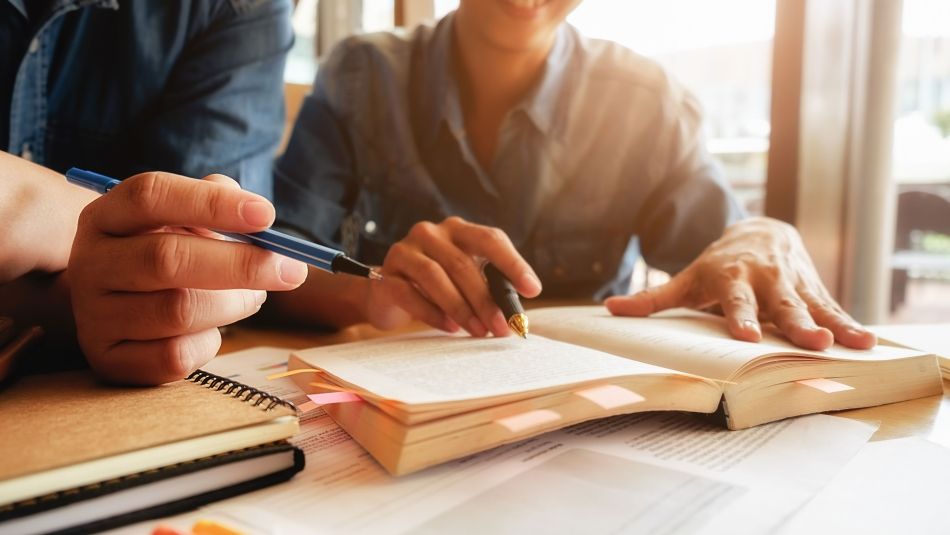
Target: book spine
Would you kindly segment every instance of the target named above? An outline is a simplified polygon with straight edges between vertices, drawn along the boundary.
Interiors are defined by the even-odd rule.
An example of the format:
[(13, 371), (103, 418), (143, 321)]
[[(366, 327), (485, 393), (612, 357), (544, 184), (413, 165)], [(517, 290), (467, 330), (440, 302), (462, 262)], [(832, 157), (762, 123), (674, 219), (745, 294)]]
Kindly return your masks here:
[(256, 407), (260, 407), (267, 412), (281, 405), (296, 411), (296, 407), (292, 403), (258, 389), (243, 384), (202, 370), (196, 370), (185, 379), (232, 397), (246, 403), (251, 403)]

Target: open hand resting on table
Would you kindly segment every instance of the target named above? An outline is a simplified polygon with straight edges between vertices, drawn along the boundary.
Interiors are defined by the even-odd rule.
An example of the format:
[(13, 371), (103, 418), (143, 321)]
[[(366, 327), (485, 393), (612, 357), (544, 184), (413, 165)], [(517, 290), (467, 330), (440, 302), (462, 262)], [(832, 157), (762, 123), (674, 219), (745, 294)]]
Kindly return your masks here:
[(739, 222), (729, 227), (721, 238), (712, 244), (693, 262), (664, 285), (648, 289), (630, 296), (608, 298), (606, 307), (615, 315), (644, 316), (673, 307), (703, 308), (718, 304), (726, 316), (730, 333), (738, 340), (759, 341), (761, 337), (760, 319), (772, 321), (792, 343), (807, 349), (825, 349), (835, 341), (849, 347), (861, 349), (874, 347), (876, 337), (852, 319), (832, 298), (822, 283), (797, 231), (789, 225), (769, 218), (754, 218)]
[(474, 336), (484, 336), (489, 333), (506, 337), (510, 332), (503, 314), (493, 301), (481, 272), (481, 261), (491, 262), (512, 282), (516, 290), (525, 297), (536, 297), (541, 291), (541, 284), (536, 274), (517, 251), (505, 233), (498, 229), (475, 224), (458, 217), (449, 217), (440, 223), (422, 222), (415, 224), (405, 238), (392, 246), (385, 257), (381, 271), (384, 276), (382, 281), (371, 284), (366, 301), (366, 318), (377, 328), (394, 328), (416, 318), (436, 328), (451, 332), (457, 331), (460, 326)]
[(306, 279), (306, 265), (254, 246), (222, 240), (206, 229), (240, 232), (258, 232), (272, 225), (275, 215), (274, 207), (262, 197), (242, 190), (232, 179), (214, 174), (201, 181), (166, 173), (145, 173), (128, 179), (88, 205), (82, 212), (67, 270), (80, 346), (94, 371), (108, 380), (139, 384), (156, 384), (180, 379), (213, 358), (221, 344), (218, 328), (254, 314), (261, 306), (268, 290), (289, 290), (297, 287)]

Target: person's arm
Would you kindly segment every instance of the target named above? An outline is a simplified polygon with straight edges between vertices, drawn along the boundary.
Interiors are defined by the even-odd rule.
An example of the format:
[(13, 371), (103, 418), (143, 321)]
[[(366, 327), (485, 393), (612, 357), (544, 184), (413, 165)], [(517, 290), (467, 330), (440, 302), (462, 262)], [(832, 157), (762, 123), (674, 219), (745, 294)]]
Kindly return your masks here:
[(797, 232), (793, 227), (769, 218), (740, 219), (742, 212), (704, 147), (701, 133), (698, 107), (690, 95), (685, 96), (673, 112), (674, 117), (658, 134), (666, 156), (665, 177), (654, 190), (638, 223), (645, 258), (649, 264), (676, 273), (667, 284), (628, 296), (612, 297), (606, 301), (607, 309), (618, 315), (644, 316), (673, 307), (706, 308), (718, 304), (727, 318), (730, 333), (740, 340), (755, 341), (761, 339), (760, 319), (773, 322), (795, 344), (805, 348), (825, 349), (835, 341), (854, 348), (869, 348), (876, 343), (875, 337), (850, 317), (833, 299), (823, 285)]
[(65, 268), (76, 229), (76, 222), (81, 209), (94, 198), (94, 194), (68, 184), (63, 175), (4, 152), (0, 151), (0, 284), (8, 283), (29, 273), (56, 273)]
[(245, 189), (271, 198), (271, 166), (284, 126), (283, 74), (286, 55), (293, 42), (291, 19), (292, 6), (290, 0), (273, 0), (264, 2), (220, 2), (221, 8), (205, 28), (191, 37), (177, 61), (159, 98), (152, 104), (149, 119), (139, 126), (134, 143), (136, 155), (130, 174), (161, 169), (188, 176), (204, 176), (215, 172), (237, 179)]

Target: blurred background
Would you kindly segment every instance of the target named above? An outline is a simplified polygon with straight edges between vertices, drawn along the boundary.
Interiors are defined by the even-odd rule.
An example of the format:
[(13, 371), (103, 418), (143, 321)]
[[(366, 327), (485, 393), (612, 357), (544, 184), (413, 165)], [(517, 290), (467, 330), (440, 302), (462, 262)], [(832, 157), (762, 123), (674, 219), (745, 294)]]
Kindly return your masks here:
[[(707, 143), (749, 213), (779, 218), (798, 226), (826, 284), (847, 309), (865, 323), (950, 322), (950, 0), (664, 0), (584, 0), (567, 20), (587, 36), (613, 40), (657, 61), (696, 94), (704, 106)], [(459, 0), (298, 0), (294, 18), (297, 40), (286, 70), (289, 125), (317, 71), (320, 57), (337, 41), (350, 34), (408, 28), (437, 19), (456, 8)], [(635, 277), (635, 286), (661, 283), (666, 276), (642, 265)]]

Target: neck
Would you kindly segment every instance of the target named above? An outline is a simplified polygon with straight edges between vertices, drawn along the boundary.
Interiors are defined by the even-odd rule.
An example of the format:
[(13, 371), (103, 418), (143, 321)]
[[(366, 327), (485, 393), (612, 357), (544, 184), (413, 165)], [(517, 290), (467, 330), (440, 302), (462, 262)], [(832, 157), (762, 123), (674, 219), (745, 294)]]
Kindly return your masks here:
[(523, 50), (506, 50), (486, 41), (476, 28), (470, 28), (456, 16), (453, 42), (454, 74), (458, 83), (463, 109), (468, 113), (504, 114), (519, 103), (532, 88), (542, 73), (547, 56), (553, 44), (553, 37), (541, 46)]

